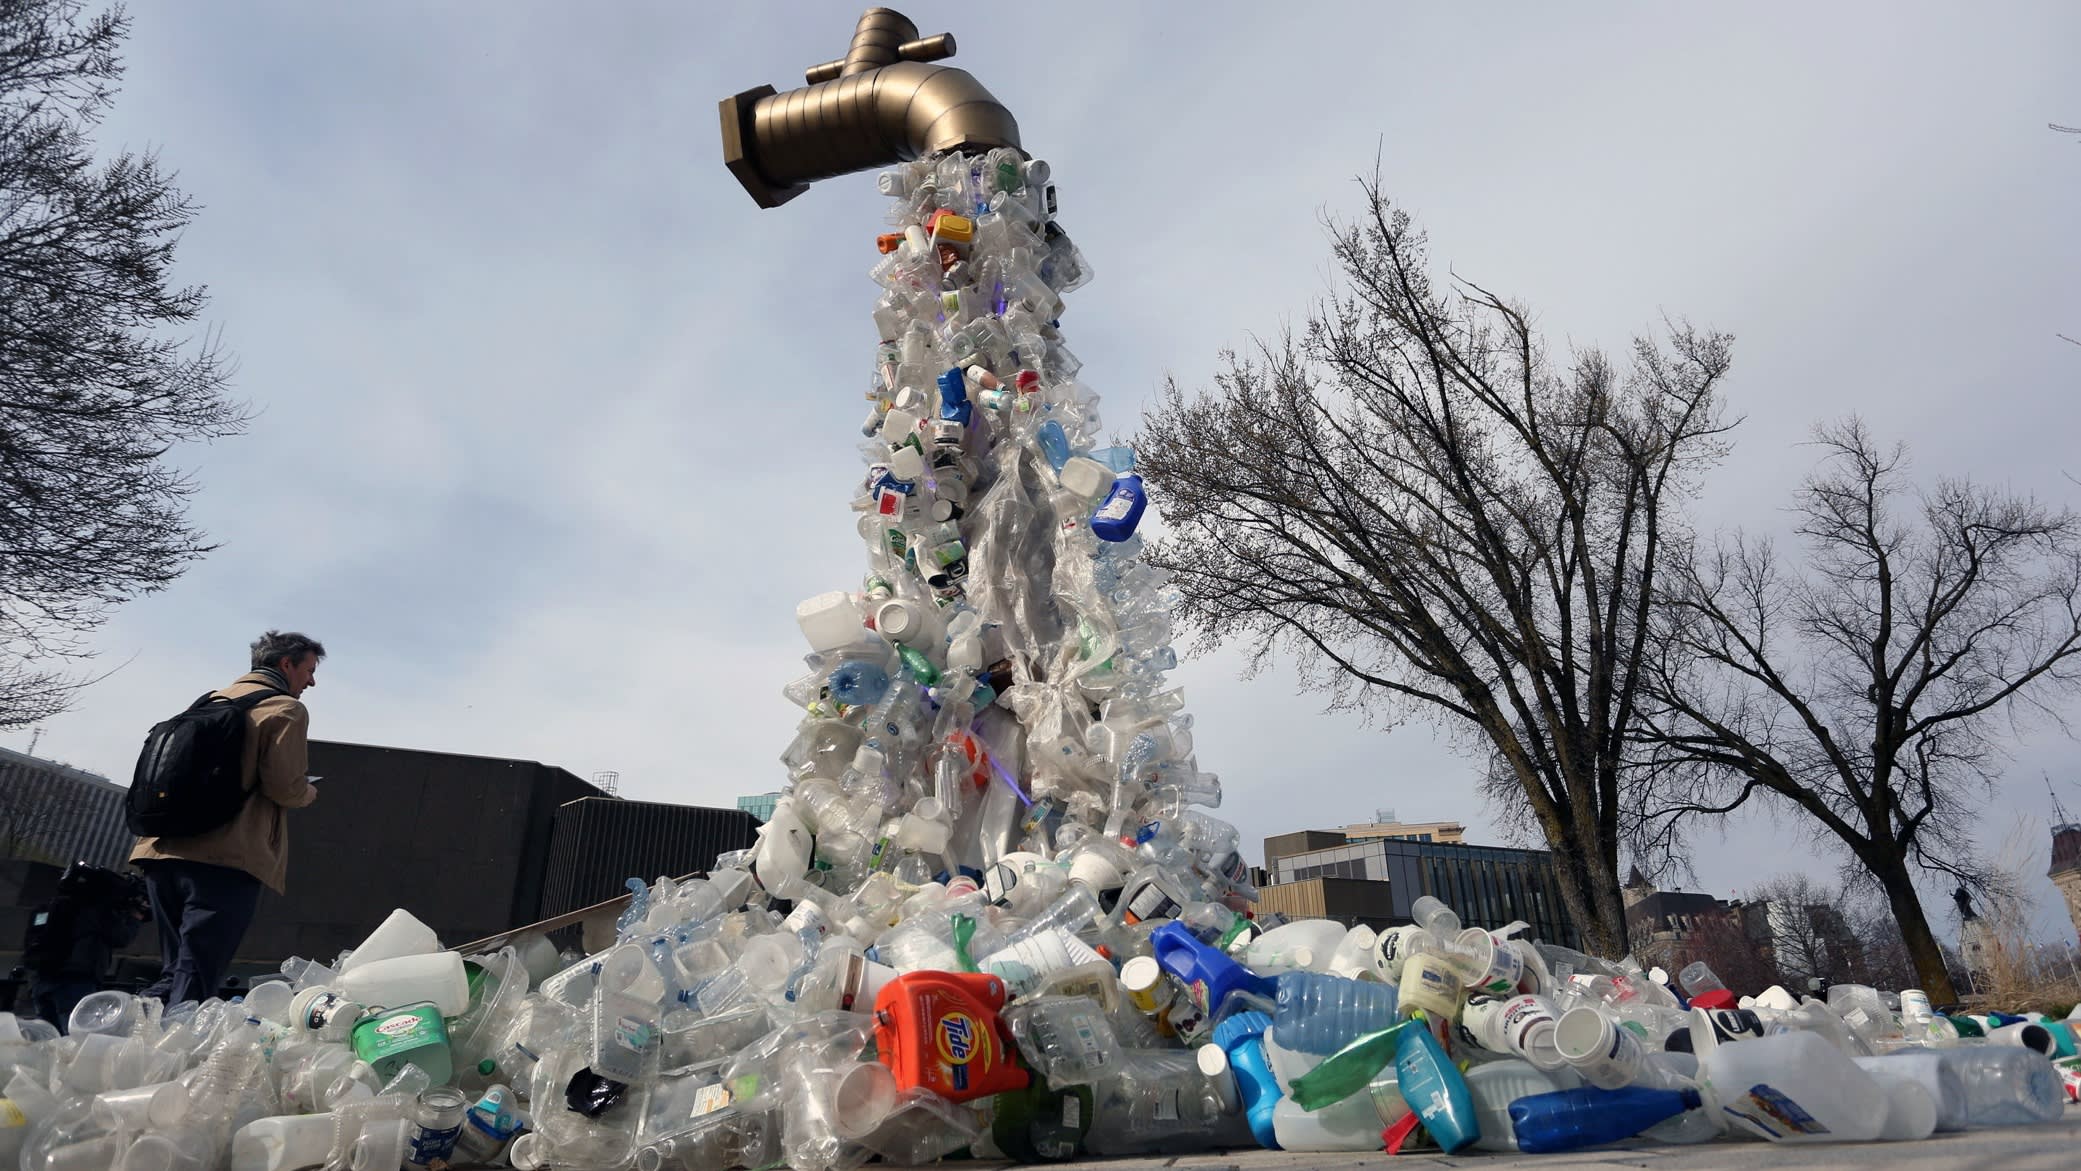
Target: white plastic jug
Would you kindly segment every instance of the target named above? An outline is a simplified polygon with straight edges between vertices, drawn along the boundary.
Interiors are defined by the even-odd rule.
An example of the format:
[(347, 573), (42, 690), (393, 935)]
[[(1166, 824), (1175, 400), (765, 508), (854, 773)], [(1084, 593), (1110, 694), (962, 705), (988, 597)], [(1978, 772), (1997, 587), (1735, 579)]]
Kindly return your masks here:
[(336, 1118), (329, 1113), (298, 1116), (261, 1117), (241, 1128), (233, 1138), (230, 1171), (295, 1171), (300, 1168), (325, 1164), (333, 1143)]
[(340, 965), (340, 972), (346, 972), (369, 963), (406, 956), (434, 953), (441, 950), (436, 933), (405, 909), (397, 908), (359, 944)]
[(1782, 1143), (1872, 1141), (1885, 1131), (1890, 1107), (1887, 1092), (1850, 1058), (1821, 1035), (1807, 1032), (1791, 1032), (1712, 1046), (1698, 1061), (1708, 1104), (1717, 1120), (1752, 1135)]
[(468, 1009), (470, 1001), (467, 977), (462, 956), (453, 952), (439, 952), (431, 954), (411, 955), (375, 961), (343, 973), (337, 983), (339, 992), (351, 1001), (370, 1007), (394, 1007), (429, 1001), (436, 1005), (444, 1017), (459, 1016)]
[(1519, 1150), (1509, 1114), (1509, 1105), (1521, 1098), (1554, 1091), (1563, 1087), (1526, 1061), (1512, 1059), (1482, 1063), (1467, 1069), (1465, 1079), (1479, 1125), (1478, 1147), (1484, 1150), (1515, 1153)]
[(796, 607), (796, 620), (813, 651), (821, 654), (850, 644), (862, 638), (863, 616), (859, 606), (850, 594), (841, 590), (818, 595), (802, 602)]
[(1344, 940), (1348, 930), (1341, 923), (1326, 919), (1301, 919), (1276, 927), (1250, 943), (1243, 957), (1244, 963), (1259, 975), (1274, 975), (1281, 972), (1299, 970), (1325, 971), (1338, 947)]
[(1281, 1148), (1290, 1151), (1324, 1152), (1343, 1151), (1379, 1151), (1382, 1146), (1380, 1117), (1370, 1095), (1358, 1092), (1312, 1113), (1304, 1110), (1291, 1098), (1282, 1098), (1274, 1108), (1273, 1119), (1274, 1134)]

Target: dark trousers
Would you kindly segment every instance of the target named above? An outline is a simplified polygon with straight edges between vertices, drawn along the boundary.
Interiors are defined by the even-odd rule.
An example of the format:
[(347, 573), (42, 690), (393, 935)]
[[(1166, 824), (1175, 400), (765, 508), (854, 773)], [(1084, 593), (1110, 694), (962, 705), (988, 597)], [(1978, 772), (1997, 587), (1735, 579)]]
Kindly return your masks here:
[(68, 1022), (74, 1008), (80, 1000), (98, 990), (98, 984), (92, 979), (38, 976), (33, 978), (31, 997), (36, 1015), (56, 1026), (61, 1033), (69, 1033)]
[(254, 916), (262, 884), (257, 878), (240, 870), (177, 859), (160, 859), (140, 862), (157, 928), (162, 956), (162, 975), (139, 994), (159, 998), (169, 1007), (214, 996), (221, 987), (237, 947)]

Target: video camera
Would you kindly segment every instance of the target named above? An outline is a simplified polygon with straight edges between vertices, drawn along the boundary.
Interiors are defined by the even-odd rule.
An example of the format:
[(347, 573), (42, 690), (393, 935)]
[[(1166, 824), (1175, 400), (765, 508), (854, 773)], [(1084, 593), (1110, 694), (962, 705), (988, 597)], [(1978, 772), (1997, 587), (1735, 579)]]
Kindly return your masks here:
[(120, 907), (132, 914), (142, 916), (149, 913), (149, 901), (143, 877), (135, 873), (115, 871), (92, 865), (83, 861), (75, 861), (67, 867), (59, 879), (58, 893), (84, 904)]

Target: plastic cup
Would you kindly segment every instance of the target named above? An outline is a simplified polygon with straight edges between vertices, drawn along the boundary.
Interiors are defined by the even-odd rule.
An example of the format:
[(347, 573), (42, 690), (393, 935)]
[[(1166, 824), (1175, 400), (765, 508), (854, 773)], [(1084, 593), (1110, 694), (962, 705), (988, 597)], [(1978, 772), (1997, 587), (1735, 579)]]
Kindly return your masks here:
[(1466, 928), (1455, 939), (1455, 948), (1465, 964), (1464, 980), (1468, 989), (1500, 996), (1514, 992), (1524, 974), (1524, 960), (1521, 954), (1507, 942), (1480, 928)]
[(1475, 996), (1468, 1001), (1462, 1013), (1461, 1023), (1483, 1048), (1491, 1052), (1515, 1054), (1542, 1071), (1556, 1070), (1566, 1063), (1553, 1042), (1557, 1021), (1557, 1008), (1542, 996), (1528, 994), (1508, 997)]
[(1705, 961), (1696, 961), (1683, 968), (1679, 974), (1679, 982), (1688, 996), (1694, 998), (1714, 991), (1726, 991), (1725, 986)]
[(896, 1105), (899, 1090), (889, 1066), (873, 1061), (859, 1063), (838, 1075), (833, 1090), (832, 1121), (834, 1130), (839, 1137), (850, 1140), (863, 1138), (877, 1129)]
[(246, 992), (243, 1003), (247, 1015), (252, 1018), (280, 1022), (287, 1021), (290, 1006), (296, 994), (286, 981), (269, 980), (255, 985)]
[(1638, 1075), (1644, 1058), (1642, 1047), (1634, 1034), (1593, 1008), (1580, 1006), (1562, 1015), (1556, 1023), (1553, 1040), (1560, 1057), (1588, 1082), (1602, 1089), (1617, 1089), (1632, 1083)]
[(1394, 987), (1400, 983), (1403, 969), (1410, 953), (1432, 946), (1434, 941), (1429, 932), (1420, 926), (1404, 925), (1378, 933), (1374, 947), (1375, 965), (1384, 983)]
[(1417, 898), (1412, 904), (1411, 915), (1416, 924), (1422, 927), (1439, 939), (1453, 939), (1461, 933), (1462, 925), (1456, 912), (1450, 906), (1433, 896), (1425, 895)]
[(138, 1138), (130, 1147), (115, 1171), (186, 1171), (190, 1168), (200, 1168), (200, 1162), (180, 1149), (174, 1141), (162, 1135), (147, 1134)]
[(179, 1081), (168, 1081), (134, 1088), (108, 1091), (96, 1096), (94, 1109), (105, 1117), (130, 1130), (163, 1129), (178, 1125), (187, 1115), (190, 1103), (188, 1089)]

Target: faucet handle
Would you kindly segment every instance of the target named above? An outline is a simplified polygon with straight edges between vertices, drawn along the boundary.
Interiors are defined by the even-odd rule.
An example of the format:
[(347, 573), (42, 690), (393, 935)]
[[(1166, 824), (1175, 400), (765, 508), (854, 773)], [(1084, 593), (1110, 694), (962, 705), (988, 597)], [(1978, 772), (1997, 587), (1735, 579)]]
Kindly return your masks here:
[[(956, 54), (957, 49), (955, 37), (949, 32), (904, 42), (895, 48), (896, 59), (905, 61), (930, 62), (950, 58)], [(842, 75), (845, 60), (841, 58), (807, 68), (804, 72), (805, 84), (813, 85), (835, 79)]]

